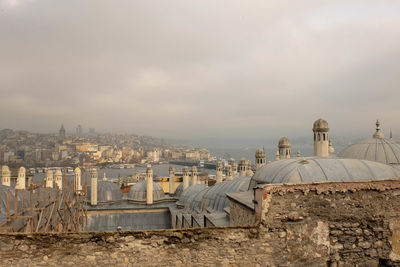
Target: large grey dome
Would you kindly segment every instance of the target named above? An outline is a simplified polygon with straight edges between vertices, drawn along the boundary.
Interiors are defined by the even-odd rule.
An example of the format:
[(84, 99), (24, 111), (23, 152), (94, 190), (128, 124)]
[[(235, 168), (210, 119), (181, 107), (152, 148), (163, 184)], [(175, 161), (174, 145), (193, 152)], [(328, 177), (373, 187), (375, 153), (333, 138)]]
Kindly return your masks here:
[[(118, 185), (112, 182), (104, 181), (98, 181), (97, 188), (97, 201), (100, 202), (117, 201), (122, 199), (123, 195), (121, 190)], [(91, 189), (89, 188), (87, 192), (88, 200), (89, 202), (91, 198)]]
[(190, 186), (185, 190), (182, 192), (177, 203), (177, 205), (181, 205), (183, 206), (191, 196), (195, 195), (199, 192), (208, 187), (204, 184), (202, 183), (196, 185)]
[[(175, 193), (175, 196), (179, 198), (182, 194), (184, 192), (183, 187), (183, 183), (184, 182), (180, 183), (178, 187), (176, 189), (174, 195)], [(188, 184), (189, 184), (189, 188), (192, 184), (192, 181), (190, 180)]]
[(293, 183), (330, 181), (345, 181), (368, 180), (395, 178), (400, 177), (400, 170), (396, 169), (391, 166), (376, 162), (363, 160), (353, 159), (327, 158), (309, 157), (311, 158), (299, 158), (276, 161), (266, 165), (257, 170), (250, 183), (249, 190), (258, 184)]
[[(223, 212), (224, 208), (229, 207), (229, 200), (226, 195), (226, 193), (236, 192), (241, 191), (246, 191), (248, 187), (251, 177), (247, 176), (240, 176), (232, 180), (229, 180), (218, 183), (210, 187), (204, 188), (189, 196), (189, 197), (186, 201), (184, 209), (187, 212), (195, 212), (199, 213), (206, 212)], [(190, 187), (183, 193), (185, 194)]]
[(400, 164), (400, 145), (389, 139), (381, 138), (369, 138), (355, 144), (351, 145), (342, 151), (339, 155), (339, 157), (346, 158), (351, 158), (362, 159), (366, 160), (375, 161), (387, 164)]
[[(128, 199), (129, 199), (137, 201), (142, 201), (140, 202), (146, 201), (147, 195), (147, 182), (146, 180), (142, 180), (132, 186), (128, 194)], [(163, 199), (165, 196), (162, 187), (153, 181), (153, 201), (157, 201)]]
[(351, 145), (342, 151), (339, 155), (339, 157), (346, 158), (352, 158), (361, 159), (380, 162), (386, 164), (400, 164), (400, 146), (394, 140), (390, 139), (385, 139), (382, 133), (379, 128), (379, 121), (376, 122), (377, 128), (372, 138), (369, 138), (355, 144)]

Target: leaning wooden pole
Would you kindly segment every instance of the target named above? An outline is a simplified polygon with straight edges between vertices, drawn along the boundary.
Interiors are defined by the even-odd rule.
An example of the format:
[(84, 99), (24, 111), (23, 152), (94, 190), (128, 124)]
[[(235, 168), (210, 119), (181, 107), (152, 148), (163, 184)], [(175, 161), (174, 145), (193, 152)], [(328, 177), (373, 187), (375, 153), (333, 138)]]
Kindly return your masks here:
[(10, 209), (10, 204), (11, 206), (10, 199), (10, 191), (8, 188), (7, 193), (7, 224), (9, 228), (11, 225)]
[(33, 187), (31, 183), (30, 190), (30, 218), (31, 216), (30, 223), (30, 232), (33, 232), (34, 230), (34, 217), (33, 200)]
[(66, 232), (67, 230), (67, 221), (66, 223), (67, 217), (67, 213), (66, 208), (67, 210), (66, 203), (66, 189), (67, 185), (66, 174), (66, 170), (64, 167), (63, 184), (63, 231)]
[(14, 232), (17, 232), (17, 225), (18, 221), (17, 217), (18, 209), (18, 189), (15, 189), (14, 200), (14, 212), (13, 216), (14, 220), (13, 229)]

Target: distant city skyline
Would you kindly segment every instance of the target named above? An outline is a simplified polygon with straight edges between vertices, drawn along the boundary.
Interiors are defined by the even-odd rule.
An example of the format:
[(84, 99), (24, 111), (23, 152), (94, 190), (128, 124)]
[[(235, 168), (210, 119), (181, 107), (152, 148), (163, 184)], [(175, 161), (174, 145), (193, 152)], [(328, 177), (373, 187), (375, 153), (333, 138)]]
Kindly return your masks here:
[(118, 2), (94, 1), (5, 0), (0, 2), (0, 73), (0, 129), (8, 128), (42, 133), (57, 132), (63, 122), (67, 133), (75, 132), (77, 125), (82, 125), (87, 133), (89, 128), (95, 128), (97, 132), (128, 133), (174, 139), (198, 140), (277, 139), (284, 136), (295, 138), (311, 136), (312, 122), (321, 117), (329, 122), (332, 137), (368, 137), (373, 134), (375, 120), (380, 119), (386, 137), (392, 129), (394, 137), (400, 136), (399, 104), (400, 88), (400, 3), (396, 1), (294, 1), (184, 1)]

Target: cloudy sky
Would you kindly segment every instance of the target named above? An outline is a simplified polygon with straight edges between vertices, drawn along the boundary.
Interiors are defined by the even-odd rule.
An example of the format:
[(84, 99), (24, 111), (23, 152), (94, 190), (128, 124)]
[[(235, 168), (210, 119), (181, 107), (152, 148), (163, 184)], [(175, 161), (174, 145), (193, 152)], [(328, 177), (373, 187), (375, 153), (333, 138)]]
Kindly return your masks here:
[(390, 129), (400, 137), (400, 2), (368, 0), (322, 1), (265, 0), (239, 1), (231, 0), (169, 1), (33, 0), (0, 0), (0, 128), (24, 129), (39, 132), (56, 132), (62, 122), (70, 132), (79, 124), (101, 131), (144, 134), (172, 138), (254, 138), (282, 136), (310, 136), (313, 121), (320, 117), (326, 118), (337, 135), (356, 135), (369, 136), (373, 131), (375, 120), (380, 119), (386, 132)]

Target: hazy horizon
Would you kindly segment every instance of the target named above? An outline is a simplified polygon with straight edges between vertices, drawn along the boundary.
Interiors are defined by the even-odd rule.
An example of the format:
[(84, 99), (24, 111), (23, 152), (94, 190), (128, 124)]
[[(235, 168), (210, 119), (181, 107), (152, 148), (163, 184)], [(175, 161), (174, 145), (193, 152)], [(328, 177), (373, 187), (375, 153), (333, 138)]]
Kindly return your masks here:
[(130, 1), (74, 0), (70, 1), (30, 0), (0, 0), (0, 115), (0, 129), (8, 128), (43, 133), (56, 133), (63, 122), (67, 132), (73, 132), (79, 123), (87, 128), (95, 128), (97, 132), (127, 133), (179, 140), (278, 140), (282, 135), (293, 139), (311, 136), (312, 122), (321, 117), (329, 122), (332, 137), (364, 138), (373, 135), (376, 119), (380, 120), (386, 137), (392, 129), (394, 136), (399, 136), (400, 62), (400, 2), (396, 1), (283, 1)]

